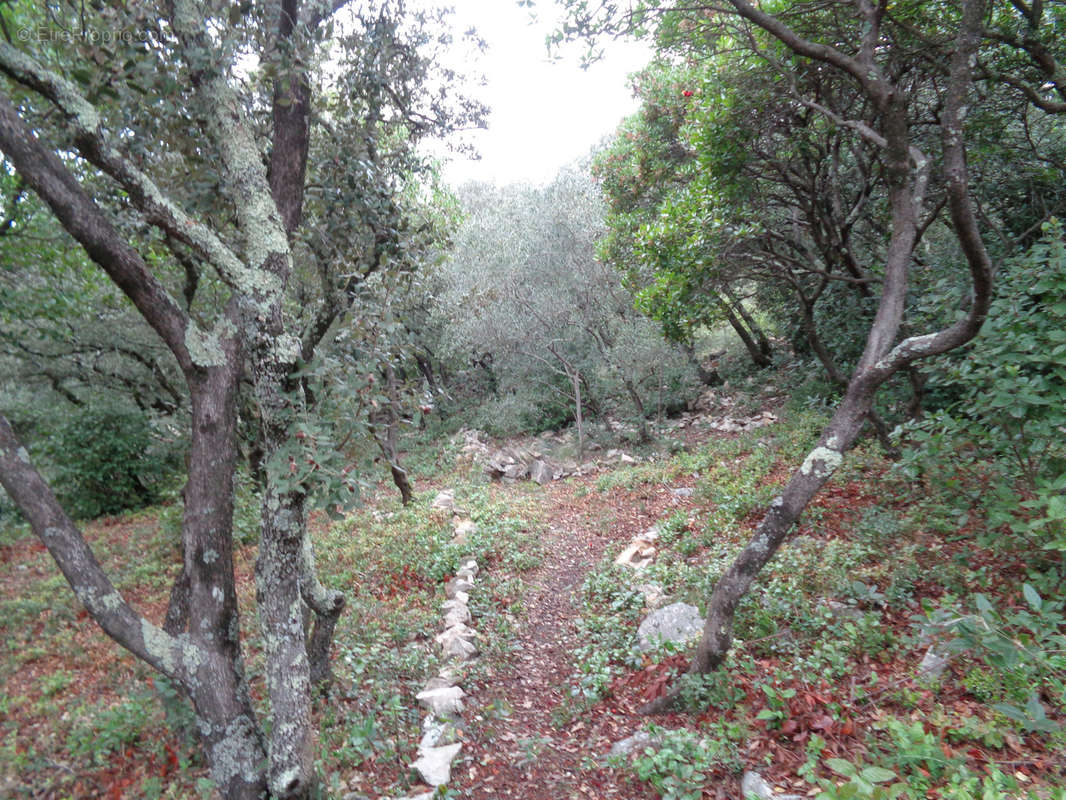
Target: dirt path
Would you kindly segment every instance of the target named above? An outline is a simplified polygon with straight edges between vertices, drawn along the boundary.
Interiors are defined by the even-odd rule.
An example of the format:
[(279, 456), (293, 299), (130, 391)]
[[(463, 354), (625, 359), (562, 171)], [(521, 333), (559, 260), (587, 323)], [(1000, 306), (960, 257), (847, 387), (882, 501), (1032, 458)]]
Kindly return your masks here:
[(669, 493), (663, 486), (632, 502), (622, 502), (592, 490), (579, 499), (575, 494), (579, 481), (552, 484), (544, 501), (552, 510), (551, 525), (545, 541), (545, 561), (530, 580), (515, 651), (484, 684), (471, 687), (468, 708), (475, 714), (466, 752), (470, 758), (452, 779), (465, 795), (476, 800), (514, 796), (529, 800), (560, 800), (564, 798), (652, 798), (657, 795), (627, 779), (624, 773), (603, 767), (603, 758), (612, 743), (629, 735), (647, 722), (613, 697), (578, 712), (567, 688), (574, 668), (572, 652), (582, 644), (576, 629), (581, 587), (587, 572), (610, 550), (612, 555), (659, 518), (660, 506), (670, 507)]

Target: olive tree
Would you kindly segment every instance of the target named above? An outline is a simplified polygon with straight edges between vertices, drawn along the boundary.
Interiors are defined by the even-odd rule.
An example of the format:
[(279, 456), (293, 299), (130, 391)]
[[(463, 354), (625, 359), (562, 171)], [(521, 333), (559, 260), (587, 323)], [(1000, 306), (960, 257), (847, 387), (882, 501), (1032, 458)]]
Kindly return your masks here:
[(632, 294), (622, 285), (620, 276), (597, 257), (596, 245), (603, 233), (604, 208), (598, 187), (585, 170), (568, 166), (547, 186), (466, 186), (459, 196), (468, 217), (456, 235), (454, 248), (441, 272), (446, 286), (439, 314), (451, 321), (444, 332), (455, 353), (489, 354), (497, 391), (533, 396), (530, 387), (539, 386), (543, 397), (560, 399), (576, 423), (580, 450), (586, 409), (597, 415), (624, 404), (645, 440), (653, 395), (665, 370), (672, 383), (688, 369), (680, 351), (663, 340), (651, 323), (634, 309)]

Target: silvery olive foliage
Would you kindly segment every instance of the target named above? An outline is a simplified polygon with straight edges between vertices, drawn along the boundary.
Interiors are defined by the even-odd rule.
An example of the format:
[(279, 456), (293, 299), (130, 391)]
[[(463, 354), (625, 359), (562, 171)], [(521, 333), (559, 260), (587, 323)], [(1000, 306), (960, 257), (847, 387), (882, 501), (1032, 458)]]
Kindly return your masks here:
[(691, 388), (696, 373), (678, 348), (664, 341), (652, 322), (635, 310), (633, 295), (623, 287), (619, 274), (596, 257), (597, 242), (604, 234), (604, 209), (598, 186), (581, 165), (565, 168), (547, 186), (467, 184), (458, 194), (466, 218), (455, 235), (454, 246), (440, 271), (443, 290), (438, 311), (450, 359), (464, 365), (477, 390), (508, 402), (516, 412), (510, 419), (515, 428), (556, 426), (577, 417), (579, 394), (583, 415), (610, 414), (635, 420), (640, 427), (665, 402), (679, 402)]

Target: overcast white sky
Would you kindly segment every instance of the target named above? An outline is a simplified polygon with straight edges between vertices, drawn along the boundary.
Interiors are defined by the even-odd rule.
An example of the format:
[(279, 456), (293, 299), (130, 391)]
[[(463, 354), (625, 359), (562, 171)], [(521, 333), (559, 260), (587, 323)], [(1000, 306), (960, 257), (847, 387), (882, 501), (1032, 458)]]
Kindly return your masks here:
[(550, 0), (538, 0), (536, 24), (530, 24), (530, 10), (518, 7), (515, 0), (447, 0), (455, 9), (454, 19), (457, 32), (475, 26), (489, 48), (480, 61), (480, 69), (489, 83), (475, 94), (491, 108), (487, 130), (468, 135), (482, 155), (481, 161), (471, 161), (455, 154), (443, 174), (455, 184), (471, 179), (505, 183), (523, 181), (538, 183), (550, 181), (560, 166), (584, 155), (638, 106), (631, 96), (627, 75), (642, 68), (650, 59), (650, 49), (642, 43), (616, 42), (608, 44), (606, 57), (584, 71), (579, 67), (583, 46), (576, 44), (562, 50), (563, 60), (549, 64), (544, 37), (555, 28), (561, 12)]

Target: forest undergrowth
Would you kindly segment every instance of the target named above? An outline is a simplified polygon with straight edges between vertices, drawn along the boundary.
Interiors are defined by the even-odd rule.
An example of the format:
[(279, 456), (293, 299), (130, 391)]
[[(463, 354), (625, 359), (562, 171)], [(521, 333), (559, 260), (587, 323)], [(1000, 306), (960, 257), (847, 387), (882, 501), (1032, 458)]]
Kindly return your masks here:
[[(316, 703), (321, 798), (397, 797), (426, 790), (408, 770), (422, 731), (415, 695), (440, 666), (434, 646), (444, 582), (468, 554), (483, 566), (471, 607), (484, 651), (462, 677), (473, 700), (451, 784), (439, 797), (661, 797), (673, 800), (740, 797), (740, 776), (752, 769), (783, 791), (818, 798), (1058, 798), (1066, 796), (1066, 714), (1061, 552), (1035, 549), (994, 513), (991, 471), (917, 459), (887, 461), (876, 442), (864, 441), (848, 458), (746, 598), (737, 617), (736, 645), (724, 669), (686, 684), (681, 706), (667, 716), (642, 718), (636, 709), (665, 690), (689, 663), (685, 649), (638, 650), (635, 630), (647, 611), (641, 586), (654, 583), (671, 600), (703, 607), (715, 580), (750, 535), (762, 511), (813, 442), (824, 416), (796, 402), (775, 410), (780, 422), (740, 435), (712, 431), (713, 415), (689, 416), (683, 429), (673, 421), (635, 465), (596, 468), (549, 485), (493, 483), (459, 453), (458, 440), (420, 442), (405, 455), (418, 495), (404, 508), (390, 486), (380, 485), (360, 509), (338, 522), (314, 518), (322, 577), (349, 597), (334, 648), (335, 686)], [(0, 648), (0, 796), (18, 798), (178, 798), (215, 796), (193, 737), (193, 715), (171, 689), (92, 626), (43, 548), (26, 528), (5, 529), (0, 547)], [(165, 506), (90, 522), (87, 534), (122, 593), (154, 620), (163, 618), (177, 549), (176, 506)], [(254, 525), (247, 525), (237, 557), (242, 616), (252, 695), (265, 705), (265, 682), (254, 612)], [(612, 562), (632, 537), (653, 526), (658, 529), (657, 558), (639, 574)], [(456, 504), (477, 526), (465, 546), (453, 543), (451, 513), (430, 506), (441, 488), (454, 489)], [(607, 755), (612, 743), (645, 729), (652, 743), (628, 757)]]

